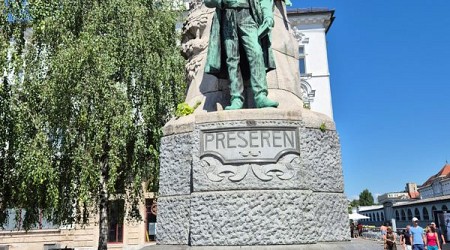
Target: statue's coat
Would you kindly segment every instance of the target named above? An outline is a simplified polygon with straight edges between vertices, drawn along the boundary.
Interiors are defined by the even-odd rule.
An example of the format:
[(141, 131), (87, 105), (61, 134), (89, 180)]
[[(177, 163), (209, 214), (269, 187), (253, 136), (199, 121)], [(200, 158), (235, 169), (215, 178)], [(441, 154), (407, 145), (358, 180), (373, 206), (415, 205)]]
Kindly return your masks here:
[[(228, 79), (226, 65), (225, 61), (226, 57), (223, 44), (221, 37), (221, 20), (222, 14), (221, 1), (216, 1), (216, 12), (214, 15), (212, 22), (207, 59), (205, 69), (205, 73), (211, 74), (223, 79)], [(273, 0), (249, 0), (251, 14), (258, 25), (261, 26), (264, 20), (264, 17), (268, 16), (273, 18)], [(262, 48), (266, 70), (267, 72), (276, 68), (276, 67), (271, 45), (270, 33), (259, 40)], [(249, 70), (248, 61), (243, 50), (242, 45), (240, 49), (241, 59), (240, 66), (242, 75), (244, 79), (249, 79)]]

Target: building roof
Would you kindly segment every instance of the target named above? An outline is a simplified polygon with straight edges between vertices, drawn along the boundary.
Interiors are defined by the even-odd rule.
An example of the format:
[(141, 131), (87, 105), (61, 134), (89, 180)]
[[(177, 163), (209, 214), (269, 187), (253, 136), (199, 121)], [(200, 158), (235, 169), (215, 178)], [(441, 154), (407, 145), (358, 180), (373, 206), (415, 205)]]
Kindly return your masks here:
[[(442, 201), (446, 201), (450, 200), (450, 195), (443, 195), (445, 196), (441, 196), (423, 199), (417, 200), (412, 200), (397, 202), (392, 206), (394, 207), (398, 207), (416, 205), (426, 203), (438, 202)], [(358, 212), (370, 212), (377, 211), (383, 208), (385, 206), (379, 205), (376, 205), (372, 206), (366, 206), (360, 207), (358, 208)]]
[(370, 206), (362, 206), (358, 207), (358, 212), (363, 212), (367, 211), (376, 210), (383, 209), (384, 206), (382, 205), (374, 205)]
[(329, 8), (295, 8), (297, 9), (288, 8), (287, 11), (289, 13), (300, 13), (298, 14), (305, 13), (323, 13), (334, 12), (334, 10), (330, 10)]
[(412, 205), (426, 203), (443, 201), (444, 200), (450, 200), (450, 195), (443, 195), (445, 196), (440, 196), (428, 198), (417, 200), (410, 201), (398, 202), (393, 205), (393, 207), (407, 206)]
[(380, 204), (382, 204), (386, 202), (394, 202), (396, 201), (410, 199), (410, 196), (408, 192), (403, 191), (401, 192), (392, 192), (383, 194), (378, 196), (377, 199)]
[(435, 180), (440, 179), (446, 179), (450, 178), (450, 164), (446, 163), (443, 167), (438, 173), (430, 177), (421, 187), (421, 188), (424, 187), (431, 185)]

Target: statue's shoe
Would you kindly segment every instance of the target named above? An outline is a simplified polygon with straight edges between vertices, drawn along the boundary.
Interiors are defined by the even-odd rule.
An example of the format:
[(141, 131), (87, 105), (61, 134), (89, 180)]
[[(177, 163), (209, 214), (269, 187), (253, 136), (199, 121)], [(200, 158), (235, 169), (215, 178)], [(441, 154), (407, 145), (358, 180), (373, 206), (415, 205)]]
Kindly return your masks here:
[(279, 102), (278, 102), (271, 100), (265, 96), (262, 96), (255, 98), (256, 106), (258, 108), (277, 108), (279, 106)]
[(231, 103), (231, 105), (226, 107), (225, 106), (225, 110), (235, 110), (242, 109), (243, 105), (243, 102), (239, 99), (234, 99)]

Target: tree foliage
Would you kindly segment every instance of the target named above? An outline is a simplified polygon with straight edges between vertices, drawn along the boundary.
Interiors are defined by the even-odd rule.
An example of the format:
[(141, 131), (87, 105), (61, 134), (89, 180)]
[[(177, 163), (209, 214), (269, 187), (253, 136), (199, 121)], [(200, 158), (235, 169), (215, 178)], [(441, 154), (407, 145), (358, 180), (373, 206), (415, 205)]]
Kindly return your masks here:
[(372, 193), (367, 189), (365, 189), (360, 193), (359, 198), (359, 206), (369, 206), (374, 205), (374, 199)]
[[(158, 151), (161, 135), (161, 128), (173, 114), (184, 93), (184, 62), (180, 54), (175, 26), (180, 16), (179, 9), (174, 9), (172, 0), (109, 0), (103, 1), (29, 0), (26, 13), (30, 18), (17, 18), (25, 12), (21, 1), (9, 1), (13, 4), (0, 4), (0, 68), (7, 74), (1, 79), (0, 100), (0, 205), (2, 213), (0, 224), (6, 221), (6, 209), (15, 207), (26, 209), (24, 227), (31, 228), (39, 217), (40, 208), (48, 218), (60, 224), (85, 223), (92, 213), (98, 213), (106, 201), (118, 193), (136, 205), (142, 190), (142, 181), (147, 180), (150, 189), (156, 190), (158, 186)], [(7, 13), (15, 13), (16, 20), (8, 22)]]
[(354, 200), (351, 201), (350, 204), (351, 207), (358, 207), (359, 205), (359, 200), (354, 199)]
[(355, 199), (353, 200), (350, 202), (349, 201), (348, 208), (348, 212), (349, 214), (352, 213), (352, 209), (358, 207), (359, 205), (359, 200)]

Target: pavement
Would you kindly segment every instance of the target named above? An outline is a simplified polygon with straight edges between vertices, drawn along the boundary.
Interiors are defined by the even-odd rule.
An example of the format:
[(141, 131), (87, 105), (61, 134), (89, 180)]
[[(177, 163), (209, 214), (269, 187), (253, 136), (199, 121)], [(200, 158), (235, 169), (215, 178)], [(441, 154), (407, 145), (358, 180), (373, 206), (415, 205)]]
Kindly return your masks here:
[[(305, 250), (383, 250), (383, 245), (381, 241), (368, 240), (360, 238), (357, 238), (347, 242), (320, 243), (316, 244), (300, 245), (291, 246), (289, 245), (267, 246), (209, 246), (195, 247), (172, 245), (152, 245), (139, 249), (142, 250), (239, 250)], [(401, 250), (401, 247), (396, 248)]]

